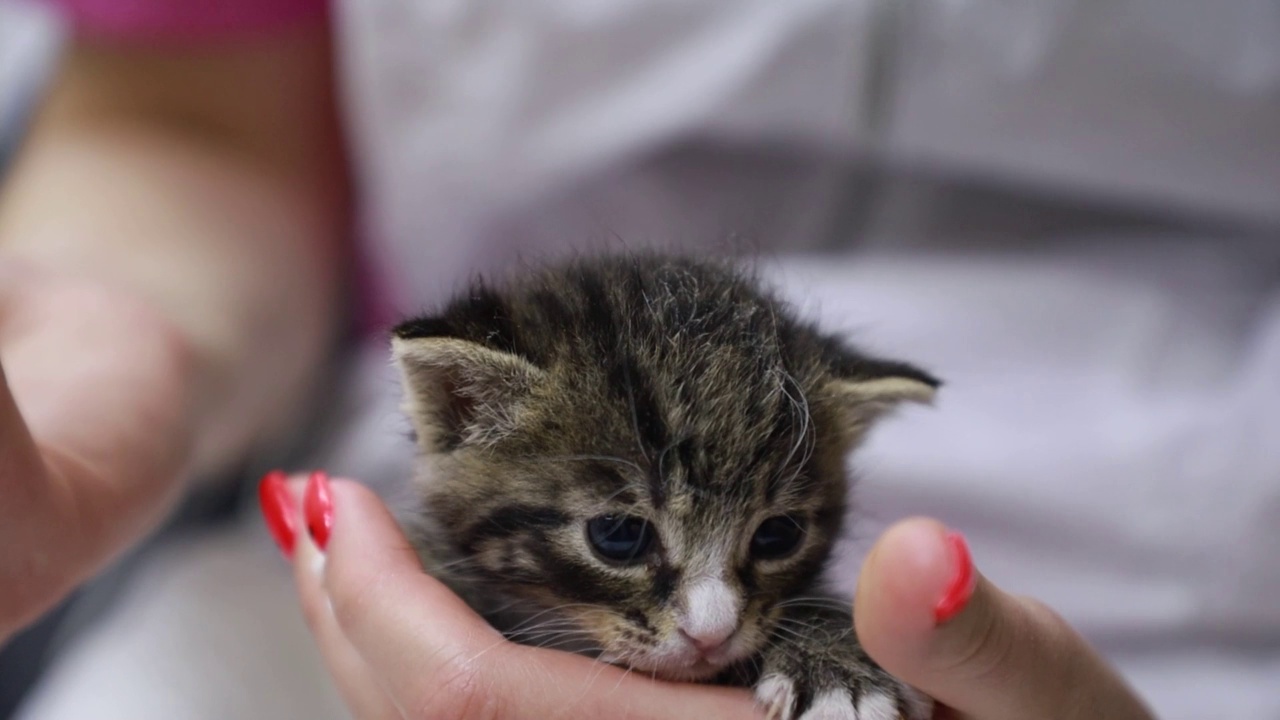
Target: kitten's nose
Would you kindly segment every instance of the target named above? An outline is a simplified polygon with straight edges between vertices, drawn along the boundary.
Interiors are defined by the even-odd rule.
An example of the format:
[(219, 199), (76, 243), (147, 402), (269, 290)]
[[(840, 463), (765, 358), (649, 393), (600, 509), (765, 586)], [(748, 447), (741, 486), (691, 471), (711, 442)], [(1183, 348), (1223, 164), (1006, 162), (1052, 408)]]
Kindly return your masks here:
[(688, 588), (684, 603), (686, 609), (678, 624), (681, 635), (685, 638), (705, 657), (723, 645), (738, 629), (741, 619), (742, 597), (720, 578), (706, 577), (696, 581)]
[(728, 626), (723, 626), (712, 630), (692, 634), (684, 628), (680, 628), (680, 634), (686, 639), (705, 657), (724, 645), (736, 630), (736, 627)]

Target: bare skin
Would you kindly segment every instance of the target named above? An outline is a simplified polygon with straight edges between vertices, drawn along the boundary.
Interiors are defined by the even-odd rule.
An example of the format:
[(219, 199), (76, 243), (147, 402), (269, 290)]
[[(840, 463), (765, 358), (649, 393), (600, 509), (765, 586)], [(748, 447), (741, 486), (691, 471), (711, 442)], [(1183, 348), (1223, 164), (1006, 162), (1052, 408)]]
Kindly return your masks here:
[(81, 44), (72, 50), (0, 199), (0, 446), (0, 589), (0, 641), (48, 608), (157, 523), (187, 476), (209, 474), (288, 421), (332, 336), (347, 212), (340, 148), (331, 102), (327, 30), (318, 26), (281, 41), (224, 46), (215, 51), (155, 52)]

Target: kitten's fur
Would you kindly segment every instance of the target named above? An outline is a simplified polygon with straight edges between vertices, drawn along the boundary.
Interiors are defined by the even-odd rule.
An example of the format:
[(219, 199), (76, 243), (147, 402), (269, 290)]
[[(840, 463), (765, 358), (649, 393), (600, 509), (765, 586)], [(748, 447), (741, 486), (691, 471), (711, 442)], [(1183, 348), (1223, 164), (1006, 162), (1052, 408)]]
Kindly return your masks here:
[[(875, 418), (901, 400), (928, 401), (939, 383), (928, 374), (906, 364), (869, 358), (794, 318), (786, 307), (751, 280), (720, 265), (652, 255), (579, 261), (525, 276), (502, 288), (478, 284), (438, 314), (398, 325), (392, 344), (407, 387), (407, 409), (425, 455), (416, 541), (426, 567), (515, 640), (576, 650), (669, 679), (730, 682), (752, 685), (773, 716), (885, 720), (927, 717), (929, 703), (870, 662), (853, 638), (848, 603), (823, 594), (818, 577), (841, 530), (846, 504), (845, 458)], [(653, 539), (645, 553), (629, 563), (610, 561), (593, 548), (587, 521), (605, 515), (648, 521)], [(803, 527), (797, 550), (782, 558), (760, 559), (753, 537), (767, 518), (792, 517)], [(619, 532), (598, 522), (598, 533)]]

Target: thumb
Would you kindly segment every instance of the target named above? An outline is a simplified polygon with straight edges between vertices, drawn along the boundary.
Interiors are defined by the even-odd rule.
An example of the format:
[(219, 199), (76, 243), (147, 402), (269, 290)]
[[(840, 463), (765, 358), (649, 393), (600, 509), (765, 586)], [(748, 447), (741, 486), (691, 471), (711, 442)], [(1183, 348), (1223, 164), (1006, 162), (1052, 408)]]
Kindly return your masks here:
[(49, 585), (63, 590), (70, 582), (59, 576), (57, 564), (44, 554), (48, 548), (56, 546), (56, 535), (65, 530), (57, 523), (49, 521), (50, 517), (68, 513), (48, 512), (49, 508), (71, 509), (72, 501), (62, 485), (52, 481), (9, 388), (4, 370), (0, 367), (0, 529), (0, 583), (4, 589), (0, 594), (0, 645), (13, 630), (30, 620), (45, 606)]
[(1037, 601), (1004, 593), (975, 570), (963, 537), (933, 520), (911, 519), (891, 527), (874, 546), (861, 571), (855, 605), (855, 624), (864, 649), (885, 669), (951, 708), (956, 717), (974, 720), (1023, 720), (1030, 717), (1070, 720), (1150, 720), (1152, 715), (1101, 657), (1053, 611)]

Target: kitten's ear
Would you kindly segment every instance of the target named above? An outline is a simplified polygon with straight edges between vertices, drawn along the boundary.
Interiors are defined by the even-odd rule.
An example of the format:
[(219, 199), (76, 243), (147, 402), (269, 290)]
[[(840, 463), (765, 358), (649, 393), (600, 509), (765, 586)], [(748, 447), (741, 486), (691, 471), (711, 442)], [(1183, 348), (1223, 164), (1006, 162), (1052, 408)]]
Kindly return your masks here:
[(500, 437), (514, 425), (531, 389), (544, 375), (543, 371), (519, 355), (494, 349), (472, 341), (446, 336), (416, 336), (398, 331), (392, 342), (393, 356), (401, 371), (406, 391), (406, 409), (423, 448), (429, 451), (448, 451), (464, 444), (484, 444)]
[(836, 369), (828, 383), (828, 391), (842, 409), (850, 430), (858, 432), (887, 412), (905, 402), (931, 404), (942, 382), (921, 369), (905, 363), (861, 357), (846, 356)]

